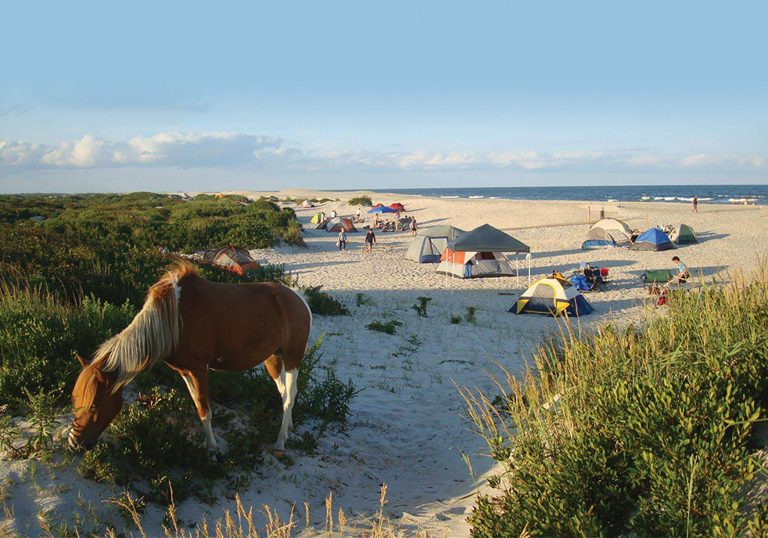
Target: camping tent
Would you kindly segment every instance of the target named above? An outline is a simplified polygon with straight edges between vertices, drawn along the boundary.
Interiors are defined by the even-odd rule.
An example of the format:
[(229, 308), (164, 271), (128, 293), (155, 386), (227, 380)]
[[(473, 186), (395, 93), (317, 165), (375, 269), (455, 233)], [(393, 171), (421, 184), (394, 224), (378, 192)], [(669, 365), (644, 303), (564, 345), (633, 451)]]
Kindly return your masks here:
[(693, 229), (689, 226), (685, 224), (680, 224), (676, 226), (669, 235), (670, 240), (674, 243), (679, 244), (692, 244), (698, 242), (695, 236)]
[(435, 269), (437, 273), (463, 278), (472, 278), (502, 276), (516, 276), (507, 258), (500, 252), (487, 251), (483, 252), (469, 251), (456, 251), (450, 248), (446, 248), (440, 258), (440, 265)]
[(405, 208), (402, 203), (397, 202), (395, 203), (390, 204), (390, 208), (400, 212), (405, 212)]
[(334, 232), (338, 233), (343, 229), (347, 232), (356, 232), (357, 230), (350, 218), (342, 217), (336, 217), (327, 221), (326, 228), (327, 232)]
[(310, 208), (314, 207), (314, 204), (309, 200), (304, 200), (301, 205), (302, 208)]
[(515, 274), (503, 252), (512, 252), (517, 253), (530, 251), (529, 247), (511, 236), (489, 225), (485, 224), (465, 234), (448, 244), (441, 257), (441, 261), (435, 272), (463, 278), (470, 278), (496, 276), (514, 276)]
[(421, 263), (436, 263), (440, 262), (441, 255), (450, 241), (457, 239), (464, 231), (449, 225), (439, 225), (419, 231), (419, 235), (412, 240), (406, 252), (405, 259)]
[(384, 213), (397, 213), (397, 210), (381, 205), (383, 206), (379, 206), (375, 207), (368, 211), (369, 214)]
[(246, 250), (230, 245), (217, 250), (209, 250), (204, 253), (203, 260), (211, 263), (224, 269), (243, 276), (247, 270), (258, 268), (259, 266), (258, 262), (254, 260)]
[(672, 249), (674, 247), (666, 233), (664, 233), (661, 229), (653, 227), (649, 229), (641, 234), (629, 248), (633, 250), (660, 251)]
[(445, 249), (448, 243), (448, 238), (444, 237), (439, 237), (417, 236), (411, 242), (406, 252), (405, 259), (420, 263), (436, 263), (440, 262), (442, 253)]
[(627, 224), (617, 219), (610, 218), (606, 218), (598, 221), (592, 225), (590, 229), (600, 228), (611, 233), (612, 237), (618, 242), (630, 241), (632, 234), (631, 230)]
[(602, 228), (591, 228), (588, 233), (585, 240), (582, 244), (581, 248), (584, 249), (616, 247), (617, 243), (612, 234), (608, 231)]
[(584, 296), (568, 281), (553, 277), (547, 277), (535, 281), (518, 299), (509, 311), (518, 314), (528, 313), (545, 314), (555, 316), (562, 315), (573, 316), (586, 315), (592, 312), (593, 308)]
[(675, 276), (675, 272), (669, 269), (650, 269), (645, 271), (643, 278), (645, 282), (653, 283), (654, 282), (659, 282), (666, 283), (672, 280)]
[(319, 212), (312, 217), (310, 222), (313, 224), (318, 224), (322, 223), (325, 218), (325, 216), (324, 212)]
[(418, 231), (418, 235), (435, 238), (445, 237), (449, 241), (453, 241), (462, 235), (466, 233), (465, 231), (450, 225), (438, 225), (427, 228), (423, 228)]

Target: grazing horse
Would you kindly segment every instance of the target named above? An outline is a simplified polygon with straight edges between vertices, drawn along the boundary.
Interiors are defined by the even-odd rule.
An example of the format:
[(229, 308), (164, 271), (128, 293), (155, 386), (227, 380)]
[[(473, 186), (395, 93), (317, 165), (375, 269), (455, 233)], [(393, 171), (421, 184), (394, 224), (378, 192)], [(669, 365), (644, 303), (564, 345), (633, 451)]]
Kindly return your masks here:
[(150, 288), (143, 308), (124, 330), (101, 345), (89, 363), (77, 356), (83, 367), (73, 390), (74, 416), (68, 438), (69, 448), (91, 448), (122, 407), (122, 390), (138, 374), (161, 359), (181, 375), (194, 401), (210, 450), (221, 451), (226, 448), (223, 440), (217, 439), (212, 430), (208, 388), (209, 370), (239, 371), (263, 364), (276, 384), (283, 403), (282, 423), (275, 447), (275, 453), (282, 456), (285, 441), (292, 426), (292, 410), (297, 390), (297, 371), (306, 350), (312, 323), (312, 316), (308, 305), (298, 293), (276, 282), (239, 284), (213, 283), (199, 277), (194, 265), (184, 260), (174, 264), (161, 279)]

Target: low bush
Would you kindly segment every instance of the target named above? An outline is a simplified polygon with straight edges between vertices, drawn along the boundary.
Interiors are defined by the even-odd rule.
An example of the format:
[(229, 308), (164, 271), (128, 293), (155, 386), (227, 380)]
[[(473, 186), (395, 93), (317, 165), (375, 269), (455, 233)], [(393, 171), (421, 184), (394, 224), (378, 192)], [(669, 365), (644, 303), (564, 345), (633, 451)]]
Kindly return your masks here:
[(473, 306), (471, 306), (466, 308), (465, 320), (469, 323), (474, 324), (476, 321), (476, 314), (477, 308)]
[(369, 306), (374, 304), (373, 298), (363, 293), (356, 293), (356, 304), (358, 307), (363, 306)]
[(0, 288), (0, 405), (7, 404), (16, 409), (23, 408), (28, 403), (30, 394), (48, 393), (57, 395), (60, 403), (65, 403), (68, 399), (65, 388), (72, 386), (80, 368), (75, 358), (76, 353), (87, 355), (106, 339), (124, 328), (131, 320), (135, 312), (132, 306), (126, 302), (123, 306), (118, 307), (91, 296), (84, 298), (80, 305), (58, 303), (55, 296), (41, 288), (34, 289), (5, 286)]
[(472, 418), (487, 440), (493, 456), (506, 470), (489, 481), (497, 492), (480, 496), (470, 517), (472, 536), (516, 536), (526, 531), (535, 536), (589, 535), (594, 536), (634, 535), (638, 536), (763, 535), (768, 531), (768, 505), (751, 506), (744, 493), (758, 476), (759, 466), (750, 454), (749, 441), (753, 427), (768, 405), (768, 277), (764, 274), (750, 284), (739, 281), (727, 288), (706, 287), (700, 291), (670, 293), (668, 316), (650, 320), (644, 328), (607, 326), (591, 336), (571, 335), (546, 345), (535, 356), (535, 369), (521, 382), (508, 375), (509, 390), (494, 404), (482, 392), (464, 391)]
[(322, 286), (309, 286), (302, 289), (312, 313), (327, 316), (333, 316), (348, 315), (349, 311), (344, 304), (327, 293), (321, 290)]
[(358, 205), (359, 206), (371, 207), (373, 204), (371, 198), (368, 196), (360, 196), (358, 197), (354, 197), (348, 201), (348, 205), (354, 206)]
[(374, 331), (385, 333), (393, 336), (396, 332), (397, 327), (401, 326), (403, 324), (396, 320), (390, 320), (383, 322), (377, 320), (370, 323), (365, 327), (368, 329)]
[(450, 318), (450, 323), (453, 324), (459, 324), (461, 323), (463, 319), (461, 316), (457, 315), (451, 315)]
[(411, 306), (411, 308), (416, 311), (418, 317), (427, 317), (427, 309), (428, 305), (432, 300), (432, 298), (421, 296), (417, 298), (417, 303)]

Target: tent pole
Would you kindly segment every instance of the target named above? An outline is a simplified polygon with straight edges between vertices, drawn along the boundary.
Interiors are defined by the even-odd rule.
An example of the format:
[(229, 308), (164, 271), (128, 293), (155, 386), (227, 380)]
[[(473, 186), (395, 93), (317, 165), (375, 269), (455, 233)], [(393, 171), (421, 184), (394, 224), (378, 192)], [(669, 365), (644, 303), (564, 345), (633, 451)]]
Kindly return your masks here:
[(519, 256), (517, 253), (515, 258), (516, 264), (516, 271), (515, 269), (516, 277), (516, 286), (519, 287)]

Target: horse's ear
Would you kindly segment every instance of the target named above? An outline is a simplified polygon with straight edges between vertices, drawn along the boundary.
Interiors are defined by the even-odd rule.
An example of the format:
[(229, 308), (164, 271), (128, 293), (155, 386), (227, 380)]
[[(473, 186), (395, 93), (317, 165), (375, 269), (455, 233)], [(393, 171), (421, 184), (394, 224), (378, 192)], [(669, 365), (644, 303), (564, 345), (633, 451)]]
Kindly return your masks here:
[(76, 358), (77, 360), (80, 364), (82, 368), (84, 368), (88, 365), (88, 361), (81, 356), (80, 357), (79, 353), (76, 353)]

